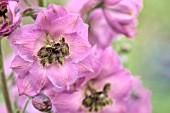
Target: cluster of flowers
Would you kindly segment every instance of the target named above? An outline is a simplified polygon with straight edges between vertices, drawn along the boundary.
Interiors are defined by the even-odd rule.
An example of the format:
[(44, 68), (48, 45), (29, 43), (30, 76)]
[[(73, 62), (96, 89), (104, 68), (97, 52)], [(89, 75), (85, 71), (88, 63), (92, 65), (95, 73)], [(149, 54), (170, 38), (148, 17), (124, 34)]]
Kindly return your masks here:
[[(130, 72), (125, 69), (118, 55), (112, 48), (111, 42), (116, 39), (121, 35), (124, 35), (133, 40), (136, 33), (135, 28), (137, 24), (137, 18), (142, 6), (142, 0), (72, 0), (64, 7), (51, 4), (46, 8), (36, 8), (36, 15), (34, 15), (35, 23), (22, 26), (18, 29), (15, 29), (20, 25), (22, 14), (21, 16), (22, 9), (17, 0), (0, 0), (0, 36), (8, 36), (11, 45), (14, 50), (15, 54), (11, 67), (15, 74), (16, 81), (12, 88), (13, 101), (17, 102), (18, 109), (22, 109), (24, 100), (28, 97), (32, 97), (32, 103), (29, 103), (26, 113), (38, 113), (41, 111), (46, 112), (51, 111), (55, 113), (137, 113), (151, 113), (150, 96), (150, 92), (143, 87), (139, 78), (132, 76)], [(6, 69), (6, 74), (10, 72), (9, 67), (5, 65)], [(17, 97), (17, 87), (19, 92), (19, 100)], [(32, 8), (33, 13), (35, 8)]]

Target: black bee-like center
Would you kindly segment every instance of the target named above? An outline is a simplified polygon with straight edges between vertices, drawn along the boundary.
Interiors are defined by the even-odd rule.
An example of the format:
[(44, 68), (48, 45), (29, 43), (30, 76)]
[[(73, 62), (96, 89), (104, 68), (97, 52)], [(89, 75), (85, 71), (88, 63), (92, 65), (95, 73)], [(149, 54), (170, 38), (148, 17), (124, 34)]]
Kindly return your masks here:
[(86, 95), (86, 97), (84, 99), (82, 104), (87, 108), (88, 108), (90, 112), (92, 111), (96, 111), (96, 112), (100, 110), (104, 107), (108, 105), (112, 104), (112, 100), (108, 97), (108, 93), (110, 88), (110, 84), (106, 84), (103, 89), (103, 91), (100, 91), (98, 92), (93, 90), (90, 95)]
[(64, 62), (65, 57), (69, 55), (69, 45), (66, 43), (64, 38), (61, 38), (59, 41), (59, 42), (46, 46), (42, 47), (38, 52), (37, 54), (40, 59), (40, 63), (44, 66), (48, 65), (46, 64), (51, 64), (57, 61), (61, 66)]

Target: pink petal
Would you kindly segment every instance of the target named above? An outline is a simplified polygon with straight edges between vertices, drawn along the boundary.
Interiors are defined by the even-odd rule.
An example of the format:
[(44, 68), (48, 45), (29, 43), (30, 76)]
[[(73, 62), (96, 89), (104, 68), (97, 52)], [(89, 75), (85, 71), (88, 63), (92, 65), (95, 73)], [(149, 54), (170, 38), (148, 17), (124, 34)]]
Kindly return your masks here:
[(76, 33), (71, 33), (73, 34), (68, 34), (64, 35), (66, 42), (67, 44), (68, 42), (69, 48), (69, 49), (71, 60), (73, 60), (73, 62), (77, 62), (76, 63), (82, 60), (87, 57), (90, 52), (91, 45), (90, 45), (88, 41), (82, 38)]
[(93, 84), (94, 88), (99, 90), (99, 91), (103, 89), (101, 88), (103, 88), (105, 84), (110, 83), (111, 85), (111, 89), (109, 93), (109, 96), (110, 98), (118, 100), (123, 98), (124, 97), (130, 92), (132, 83), (132, 77), (130, 73), (124, 69), (123, 69), (119, 70), (119, 71), (112, 74), (112, 76), (107, 77), (99, 79), (96, 80)]
[(61, 35), (73, 33), (77, 32), (75, 33), (80, 34), (78, 35), (86, 40), (88, 40), (88, 28), (87, 24), (84, 24), (82, 19), (79, 16), (75, 15), (70, 15), (56, 19), (50, 27), (55, 29), (50, 29), (50, 34), (51, 32), (52, 37), (56, 38), (61, 36)]
[(63, 7), (52, 4), (50, 4), (47, 9), (48, 10), (45, 10), (39, 13), (36, 19), (36, 23), (39, 28), (44, 31), (48, 33), (51, 33), (49, 32), (53, 29), (51, 29), (52, 27), (50, 26), (54, 24), (53, 20), (54, 21), (59, 18), (65, 16), (67, 16), (67, 12), (66, 11)]
[(122, 64), (118, 55), (113, 49), (110, 45), (109, 47), (108, 47), (103, 51), (101, 56), (99, 60), (100, 60), (102, 64), (101, 69), (100, 75), (103, 75), (100, 77), (104, 77), (108, 76), (113, 73), (116, 72), (121, 68), (122, 68)]
[(59, 6), (54, 4), (50, 4), (50, 6), (49, 4), (47, 9), (52, 11), (59, 17), (67, 16), (68, 14), (66, 10), (61, 6)]
[(109, 44), (110, 45), (113, 39), (116, 38), (116, 34), (117, 35), (110, 27), (104, 17), (103, 12), (101, 9), (98, 9), (94, 10), (91, 14), (89, 18), (90, 27), (89, 36), (89, 40), (92, 45), (98, 44), (97, 45), (102, 48), (106, 48)]
[(45, 33), (39, 30), (37, 30), (37, 28), (33, 25), (26, 25), (22, 27), (16, 31), (16, 32), (9, 36), (9, 39), (12, 44), (13, 45), (14, 45), (17, 50), (19, 55), (23, 58), (29, 61), (34, 61), (35, 57), (37, 54), (36, 47), (37, 39), (42, 38), (44, 38), (46, 36)]
[(47, 75), (50, 81), (51, 81), (53, 85), (59, 88), (70, 88), (68, 87), (76, 81), (78, 75), (78, 71), (76, 65), (69, 61), (70, 60), (65, 60), (62, 66), (58, 65), (60, 64), (55, 63), (47, 68)]
[(31, 65), (32, 65), (32, 63), (27, 61), (26, 61), (19, 56), (15, 56), (15, 57), (11, 64), (11, 68), (12, 68), (14, 72), (19, 73), (23, 73), (29, 70)]
[(37, 62), (34, 62), (34, 63), (31, 68), (29, 72), (19, 74), (18, 76), (17, 83), (20, 95), (24, 95), (22, 94), (29, 96), (33, 96), (39, 93), (47, 83), (48, 81), (48, 79), (46, 75), (46, 70), (40, 66)]
[(81, 61), (77, 64), (78, 72), (78, 78), (87, 76), (95, 71), (93, 69), (93, 64), (91, 55), (90, 55), (88, 56), (83, 60)]

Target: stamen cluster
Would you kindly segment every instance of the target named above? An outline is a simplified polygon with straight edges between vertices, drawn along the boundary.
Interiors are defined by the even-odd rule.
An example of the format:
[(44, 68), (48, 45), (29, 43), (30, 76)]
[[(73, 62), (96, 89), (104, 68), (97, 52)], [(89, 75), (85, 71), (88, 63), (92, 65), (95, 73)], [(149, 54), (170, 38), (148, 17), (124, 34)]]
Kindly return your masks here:
[(65, 57), (69, 55), (69, 47), (67, 43), (65, 43), (65, 40), (63, 36), (60, 41), (59, 39), (59, 42), (57, 43), (51, 44), (47, 46), (44, 46), (39, 50), (37, 54), (41, 60), (40, 59), (40, 63), (44, 66), (48, 65), (46, 64), (51, 64), (55, 62), (56, 61), (61, 65), (63, 64)]
[(90, 112), (92, 111), (96, 111), (96, 112), (100, 110), (107, 105), (108, 105), (112, 104), (112, 100), (108, 97), (108, 93), (110, 89), (110, 84), (106, 84), (103, 89), (103, 91), (96, 92), (94, 89), (89, 89), (91, 90), (91, 94), (85, 97), (85, 99), (83, 100), (83, 104), (87, 109), (88, 107)]

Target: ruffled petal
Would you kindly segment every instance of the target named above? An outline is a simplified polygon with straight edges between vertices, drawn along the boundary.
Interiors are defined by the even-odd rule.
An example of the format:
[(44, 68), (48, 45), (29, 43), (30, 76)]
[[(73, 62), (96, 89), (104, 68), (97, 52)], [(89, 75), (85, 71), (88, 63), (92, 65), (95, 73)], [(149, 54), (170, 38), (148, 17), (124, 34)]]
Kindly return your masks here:
[(39, 91), (39, 89), (31, 84), (31, 80), (32, 81), (30, 77), (29, 73), (21, 73), (23, 74), (19, 74), (17, 80), (17, 85), (20, 96), (21, 95), (33, 96), (37, 94)]
[(12, 44), (13, 45), (14, 45), (17, 50), (19, 55), (26, 60), (30, 61), (34, 61), (35, 59), (36, 53), (37, 55), (36, 46), (37, 41), (39, 38), (43, 38), (47, 35), (45, 33), (39, 30), (33, 25), (26, 25), (22, 27), (16, 31), (16, 32), (9, 36), (9, 39)]
[(56, 63), (55, 63), (51, 65), (47, 68), (47, 75), (49, 79), (52, 83), (55, 86), (62, 89), (65, 88), (69, 88), (69, 86), (73, 84), (76, 80), (78, 75), (78, 70), (75, 64), (74, 64), (68, 60), (65, 60), (63, 64), (62, 66), (61, 64), (61, 66)]
[(50, 4), (47, 9), (48, 10), (45, 10), (39, 13), (36, 19), (36, 24), (38, 27), (39, 28), (44, 31), (48, 33), (51, 33), (49, 32), (53, 29), (51, 29), (52, 27), (50, 26), (54, 24), (53, 20), (54, 21), (59, 18), (67, 15), (67, 13), (65, 9), (63, 7), (52, 4)]
[(37, 62), (33, 62), (35, 63), (32, 65), (30, 70), (25, 73), (22, 73), (18, 75), (17, 84), (19, 91), (20, 95), (24, 95), (22, 94), (29, 96), (33, 96), (39, 93), (44, 87), (48, 82), (48, 77), (46, 75), (46, 70), (40, 66)]
[(55, 20), (50, 27), (54, 29), (50, 29), (51, 36), (54, 38), (57, 38), (61, 36), (61, 35), (73, 33), (77, 32), (75, 33), (79, 34), (80, 37), (86, 39), (84, 40), (88, 40), (88, 25), (83, 23), (83, 21), (79, 16), (75, 15), (67, 15), (69, 16), (62, 17)]
[(93, 68), (93, 64), (91, 55), (87, 56), (84, 60), (80, 61), (77, 65), (78, 71), (78, 78), (87, 76), (94, 72)]
[(26, 61), (19, 56), (18, 55), (16, 56), (15, 57), (11, 64), (11, 68), (12, 68), (14, 72), (18, 74), (19, 73), (23, 73), (27, 72), (30, 68), (30, 67), (32, 64), (32, 62), (30, 62)]
[(66, 44), (67, 42), (69, 46), (69, 50), (70, 56), (72, 61), (77, 63), (78, 62), (82, 60), (88, 56), (90, 52), (91, 46), (88, 41), (82, 38), (76, 33), (71, 33), (73, 34), (68, 34), (64, 35), (66, 42)]

